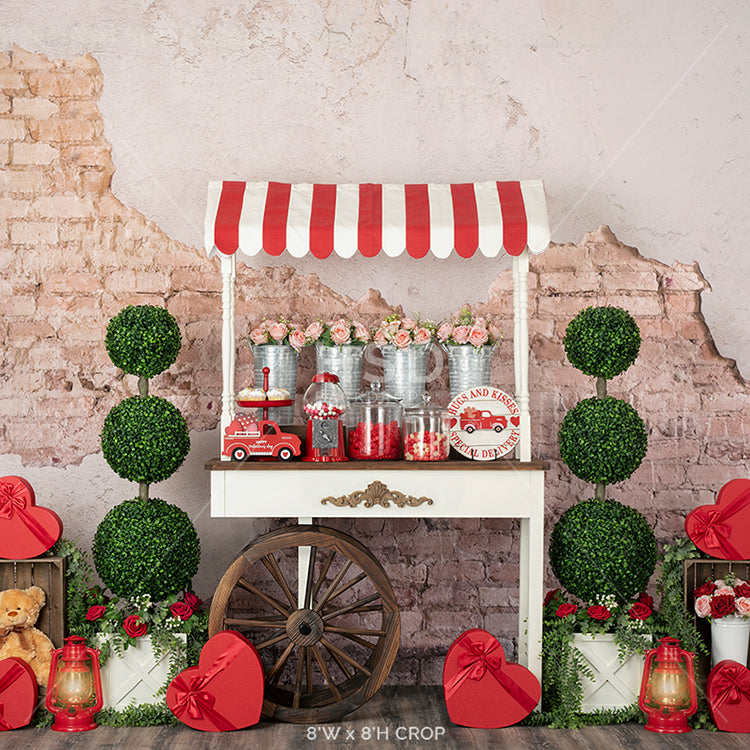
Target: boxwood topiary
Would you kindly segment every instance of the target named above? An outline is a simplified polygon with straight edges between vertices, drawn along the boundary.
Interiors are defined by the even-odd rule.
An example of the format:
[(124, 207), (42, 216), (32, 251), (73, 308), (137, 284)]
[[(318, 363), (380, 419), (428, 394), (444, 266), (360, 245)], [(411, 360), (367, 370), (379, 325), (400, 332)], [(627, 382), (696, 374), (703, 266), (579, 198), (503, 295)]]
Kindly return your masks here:
[(571, 321), (567, 328), (563, 343), (569, 361), (577, 368), (587, 375), (609, 379), (625, 371), (635, 360), (639, 352), (641, 341), (639, 328), (630, 314), (622, 308), (604, 306), (586, 308)]
[(169, 477), (181, 464), (189, 451), (190, 443), (187, 425), (180, 411), (167, 400), (153, 396), (128, 398), (112, 408), (105, 419), (101, 435), (101, 443), (104, 456), (111, 468), (120, 476), (128, 480), (145, 483), (159, 482)]
[(647, 444), (647, 430), (636, 410), (625, 401), (611, 397), (584, 399), (566, 414), (558, 434), (561, 456), (572, 472), (585, 481), (607, 484), (623, 481), (637, 469), (646, 454)]
[(592, 499), (577, 503), (564, 513), (554, 528), (551, 536), (549, 553), (552, 570), (563, 586), (585, 602), (592, 602), (596, 597), (615, 595), (621, 603), (645, 590), (657, 563), (657, 547), (654, 534), (644, 516), (636, 510), (617, 501)]
[(131, 305), (122, 309), (108, 324), (105, 340), (106, 348), (113, 363), (127, 373), (143, 377), (150, 378), (164, 371), (175, 361), (181, 345), (181, 335), (175, 318), (165, 309), (150, 305), (135, 306)]
[(200, 557), (200, 545), (196, 531), (187, 514), (181, 509), (158, 498), (152, 498), (147, 501), (136, 499), (124, 501), (109, 511), (97, 528), (93, 545), (93, 556), (96, 569), (101, 579), (114, 594), (131, 600), (141, 594), (150, 594), (152, 601), (159, 601), (188, 588), (198, 568)]

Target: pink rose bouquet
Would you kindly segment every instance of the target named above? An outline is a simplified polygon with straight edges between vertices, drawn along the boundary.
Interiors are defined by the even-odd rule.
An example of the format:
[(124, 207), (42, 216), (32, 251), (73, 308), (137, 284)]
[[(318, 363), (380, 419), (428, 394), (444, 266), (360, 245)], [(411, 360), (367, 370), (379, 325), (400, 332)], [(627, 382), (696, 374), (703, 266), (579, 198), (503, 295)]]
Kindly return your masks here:
[(397, 314), (393, 314), (384, 319), (375, 330), (373, 337), (374, 342), (380, 346), (392, 344), (399, 349), (404, 349), (413, 345), (417, 346), (429, 344), (434, 340), (436, 328), (435, 324), (427, 320), (422, 321), (418, 318), (403, 317)]
[(351, 319), (339, 318), (325, 323), (318, 321), (309, 324), (304, 331), (306, 344), (318, 343), (331, 347), (351, 344), (364, 346), (371, 341), (370, 332), (364, 324)]
[(732, 615), (740, 617), (750, 617), (750, 585), (730, 572), (721, 579), (713, 581), (707, 581), (693, 591), (694, 599), (694, 611), (699, 618), (718, 619)]
[(477, 349), (481, 349), (485, 345), (493, 346), (499, 342), (502, 337), (499, 329), (485, 318), (473, 315), (468, 307), (464, 307), (459, 314), (455, 315), (449, 320), (443, 322), (437, 327), (436, 336), (439, 343), (450, 346), (470, 345)]
[(252, 329), (248, 335), (248, 342), (251, 346), (256, 345), (276, 344), (280, 345), (287, 344), (299, 352), (308, 342), (305, 336), (305, 329), (301, 324), (288, 321), (282, 317), (277, 321), (269, 321), (265, 319), (256, 327)]

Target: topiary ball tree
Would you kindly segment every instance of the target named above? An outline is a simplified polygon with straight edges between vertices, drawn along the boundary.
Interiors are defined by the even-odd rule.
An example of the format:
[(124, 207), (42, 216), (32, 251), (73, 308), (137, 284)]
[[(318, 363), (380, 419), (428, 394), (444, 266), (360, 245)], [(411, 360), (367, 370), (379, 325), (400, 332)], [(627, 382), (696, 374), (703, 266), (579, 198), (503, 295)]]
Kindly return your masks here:
[(573, 473), (585, 481), (601, 484), (616, 483), (628, 478), (638, 467), (646, 454), (647, 444), (647, 432), (643, 421), (633, 407), (624, 401), (610, 397), (586, 399), (580, 402), (565, 416), (558, 435), (561, 456)]
[(632, 508), (613, 500), (590, 499), (578, 503), (567, 510), (556, 524), (551, 536), (549, 555), (552, 569), (562, 586), (585, 602), (590, 602), (601, 596), (614, 595), (621, 604), (644, 590), (655, 570), (657, 559), (657, 548), (655, 536), (644, 516)]
[(188, 588), (198, 568), (200, 557), (200, 548), (198, 536), (187, 514), (181, 509), (158, 498), (152, 498), (145, 502), (139, 499), (127, 500), (110, 510), (97, 528), (93, 545), (93, 556), (97, 572), (113, 593), (131, 600), (139, 595), (148, 594), (153, 601), (159, 601)]
[(569, 361), (578, 369), (588, 375), (599, 378), (610, 379), (626, 371), (635, 360), (639, 352), (641, 341), (639, 328), (630, 314), (622, 308), (605, 306), (586, 308), (573, 319), (567, 327), (563, 343)]
[(189, 433), (186, 422), (179, 410), (167, 400), (153, 396), (128, 398), (112, 408), (105, 419), (101, 435), (101, 443), (104, 456), (111, 468), (122, 478), (141, 483), (149, 483), (163, 481), (173, 474), (185, 459), (190, 447)]
[(126, 373), (145, 378), (151, 378), (167, 369), (175, 361), (181, 345), (181, 334), (175, 318), (165, 309), (150, 305), (134, 306), (130, 305), (124, 308), (111, 320), (107, 328), (105, 344), (112, 362)]

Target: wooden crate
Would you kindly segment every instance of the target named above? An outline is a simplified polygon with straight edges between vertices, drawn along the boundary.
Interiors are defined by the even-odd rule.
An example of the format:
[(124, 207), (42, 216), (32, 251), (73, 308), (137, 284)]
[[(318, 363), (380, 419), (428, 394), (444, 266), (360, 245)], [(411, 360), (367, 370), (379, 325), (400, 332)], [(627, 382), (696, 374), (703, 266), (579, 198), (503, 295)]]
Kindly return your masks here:
[(62, 648), (65, 632), (66, 596), (65, 560), (61, 557), (49, 556), (22, 560), (0, 560), (0, 590), (15, 588), (24, 589), (33, 585), (39, 586), (46, 594), (47, 601), (40, 613), (36, 626), (51, 639), (56, 648)]

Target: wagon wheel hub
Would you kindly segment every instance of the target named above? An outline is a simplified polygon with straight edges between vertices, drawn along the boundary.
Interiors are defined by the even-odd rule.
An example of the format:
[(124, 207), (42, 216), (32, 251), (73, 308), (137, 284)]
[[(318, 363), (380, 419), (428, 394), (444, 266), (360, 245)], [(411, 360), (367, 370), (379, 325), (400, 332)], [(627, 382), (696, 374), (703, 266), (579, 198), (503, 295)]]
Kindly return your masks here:
[(286, 631), (290, 641), (300, 646), (310, 646), (318, 642), (323, 634), (324, 630), (324, 624), (320, 615), (315, 611), (308, 609), (299, 609), (291, 614), (287, 622)]

